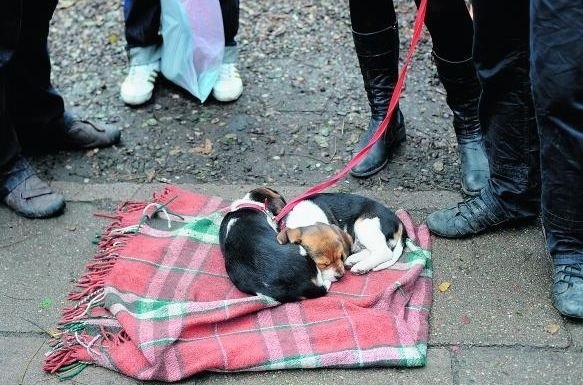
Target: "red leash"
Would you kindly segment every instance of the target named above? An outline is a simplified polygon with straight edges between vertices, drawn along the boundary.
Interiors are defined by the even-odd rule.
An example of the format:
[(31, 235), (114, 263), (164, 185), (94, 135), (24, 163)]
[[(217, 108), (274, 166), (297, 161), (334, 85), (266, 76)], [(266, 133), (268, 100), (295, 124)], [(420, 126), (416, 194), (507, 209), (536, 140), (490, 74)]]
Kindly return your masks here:
[(360, 162), (364, 158), (371, 148), (380, 138), (384, 133), (393, 115), (401, 94), (408, 67), (411, 61), (419, 40), (422, 30), (426, 12), (427, 0), (421, 0), (415, 19), (413, 35), (406, 59), (401, 70), (390, 101), (387, 113), (384, 119), (377, 129), (367, 145), (358, 152), (348, 163), (345, 167), (330, 178), (308, 189), (288, 203), (275, 218), (275, 222), (280, 222), (293, 208), (296, 204), (305, 199), (326, 189), (337, 182), (348, 174), (350, 170)]

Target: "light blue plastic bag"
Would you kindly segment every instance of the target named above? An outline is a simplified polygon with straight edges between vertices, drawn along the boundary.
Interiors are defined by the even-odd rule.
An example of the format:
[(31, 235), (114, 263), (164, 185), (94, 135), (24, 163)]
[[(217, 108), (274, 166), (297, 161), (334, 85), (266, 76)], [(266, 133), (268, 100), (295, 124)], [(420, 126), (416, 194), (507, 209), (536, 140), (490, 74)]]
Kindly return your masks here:
[(187, 90), (203, 103), (210, 94), (218, 76), (224, 53), (224, 35), (222, 17), (219, 0), (161, 0), (161, 31), (163, 39), (161, 58), (161, 71), (167, 79)]

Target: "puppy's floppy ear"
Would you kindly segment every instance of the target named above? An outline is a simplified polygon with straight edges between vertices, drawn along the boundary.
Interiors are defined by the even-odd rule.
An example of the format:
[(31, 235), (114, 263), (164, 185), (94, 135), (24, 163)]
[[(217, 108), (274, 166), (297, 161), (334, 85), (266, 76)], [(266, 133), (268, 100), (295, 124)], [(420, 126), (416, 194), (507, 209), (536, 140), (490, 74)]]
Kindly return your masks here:
[(341, 235), (343, 246), (349, 253), (351, 249), (353, 244), (353, 240), (350, 234), (344, 231), (338, 226), (334, 224), (330, 225), (338, 231)]
[(280, 232), (277, 236), (277, 241), (281, 244), (292, 243), (297, 244), (301, 243), (301, 239), (302, 233), (300, 229), (298, 228), (294, 228), (296, 229), (288, 229)]
[(346, 244), (348, 250), (350, 250), (352, 248), (353, 242), (352, 236), (346, 232), (343, 231), (342, 234), (344, 240)]

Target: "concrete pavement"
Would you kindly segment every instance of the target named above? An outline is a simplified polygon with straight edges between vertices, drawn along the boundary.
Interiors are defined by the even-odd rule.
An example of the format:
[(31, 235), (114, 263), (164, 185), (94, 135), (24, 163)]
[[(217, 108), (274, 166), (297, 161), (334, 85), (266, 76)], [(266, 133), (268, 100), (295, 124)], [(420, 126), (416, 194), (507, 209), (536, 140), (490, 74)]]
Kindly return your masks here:
[[(583, 324), (564, 319), (553, 309), (550, 296), (551, 264), (545, 253), (540, 227), (508, 229), (462, 241), (434, 238), (433, 248), (434, 270), (434, 302), (431, 314), (430, 346), (427, 366), (420, 369), (302, 370), (230, 374), (204, 374), (182, 382), (188, 384), (406, 384), (583, 384)], [(67, 302), (65, 298), (95, 250), (94, 238), (108, 222), (92, 213), (113, 210), (120, 200), (148, 200), (161, 185), (125, 184), (93, 185), (62, 182), (54, 182), (52, 186), (67, 197), (67, 210), (62, 217), (46, 220), (29, 220), (18, 217), (4, 207), (0, 207), (0, 353), (0, 384), (58, 384), (58, 379), (41, 371), (43, 356), (48, 349), (46, 330), (55, 326), (61, 309)], [(379, 188), (374, 191), (354, 191), (379, 198), (395, 208), (408, 209), (419, 222), (431, 211), (459, 198), (458, 194), (447, 191), (402, 192)], [(139, 384), (143, 383), (102, 368), (90, 366), (70, 382), (77, 384)], [(253, 186), (181, 185), (185, 188), (231, 199), (239, 197)], [(303, 190), (289, 186), (274, 186), (289, 198)], [(448, 290), (440, 292), (437, 285), (445, 281), (452, 283)]]

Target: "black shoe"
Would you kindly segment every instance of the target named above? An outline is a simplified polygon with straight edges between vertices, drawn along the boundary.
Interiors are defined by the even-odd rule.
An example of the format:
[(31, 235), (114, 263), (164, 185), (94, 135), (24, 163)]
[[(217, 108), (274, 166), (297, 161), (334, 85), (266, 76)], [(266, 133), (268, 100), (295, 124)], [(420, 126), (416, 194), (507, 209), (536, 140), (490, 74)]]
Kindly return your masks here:
[(54, 193), (46, 183), (38, 178), (34, 169), (24, 158), (19, 157), (8, 169), (0, 174), (0, 196), (3, 202), (16, 213), (27, 218), (47, 218), (60, 215), (64, 211), (65, 205), (64, 198), (59, 194)]
[(537, 217), (514, 217), (507, 214), (496, 200), (485, 187), (479, 195), (459, 203), (448, 208), (442, 209), (432, 213), (428, 216), (426, 222), (428, 227), (431, 232), (439, 236), (449, 238), (463, 238), (479, 234), (485, 231), (512, 221), (533, 219)]
[[(385, 167), (388, 162), (391, 152), (401, 143), (405, 141), (406, 137), (406, 133), (401, 110), (395, 111), (396, 119), (391, 120), (396, 123), (388, 125), (384, 135), (372, 146), (366, 155), (350, 172), (353, 177), (367, 177), (376, 173)], [(370, 121), (368, 129), (361, 137), (353, 152), (353, 156), (366, 146), (382, 121), (382, 119), (378, 120), (373, 117)]]
[(568, 317), (583, 319), (583, 261), (582, 263), (557, 265), (554, 266), (554, 280), (553, 289), (554, 305), (561, 314)]
[(80, 119), (66, 112), (57, 124), (60, 137), (55, 141), (55, 145), (61, 149), (86, 149), (106, 147), (119, 143), (121, 133), (119, 129), (106, 125), (99, 125), (91, 121)]
[(472, 138), (458, 138), (458, 150), (461, 166), (461, 181), (462, 191), (469, 196), (474, 196), (479, 195), (480, 191), (487, 185), (490, 175), (488, 161), (481, 134), (477, 134)]

